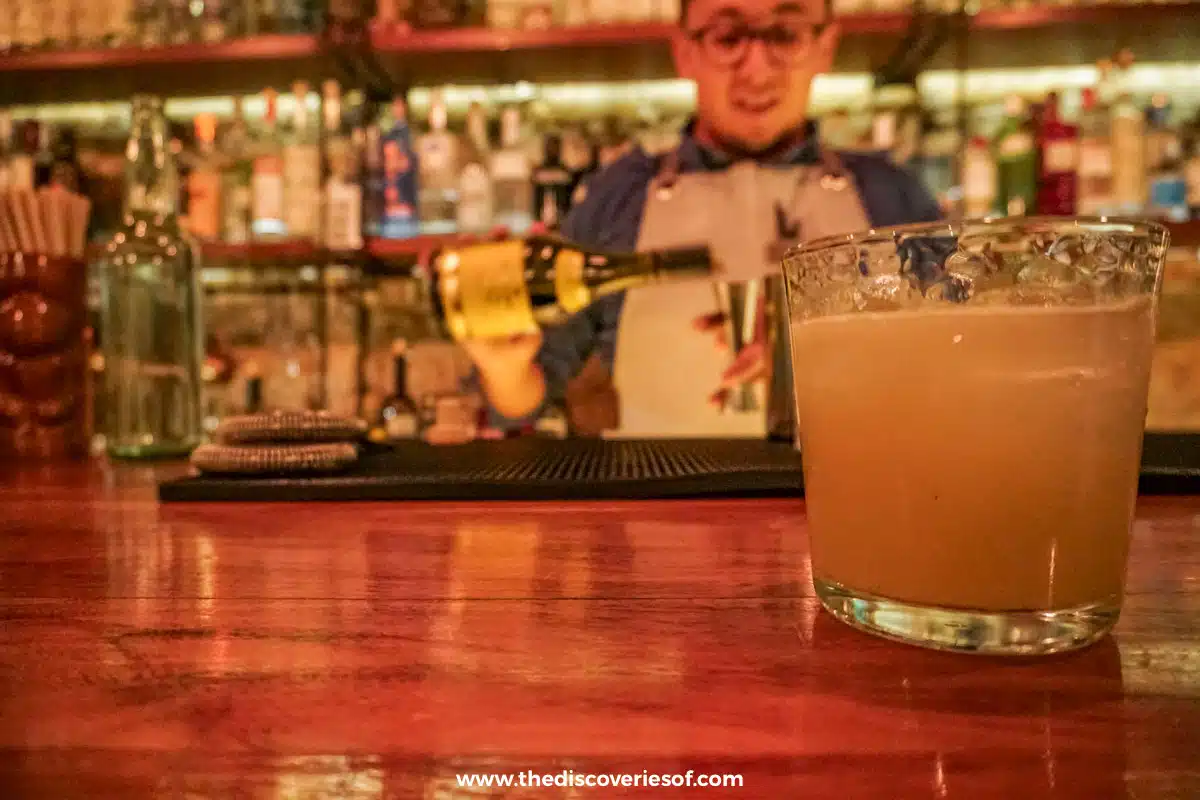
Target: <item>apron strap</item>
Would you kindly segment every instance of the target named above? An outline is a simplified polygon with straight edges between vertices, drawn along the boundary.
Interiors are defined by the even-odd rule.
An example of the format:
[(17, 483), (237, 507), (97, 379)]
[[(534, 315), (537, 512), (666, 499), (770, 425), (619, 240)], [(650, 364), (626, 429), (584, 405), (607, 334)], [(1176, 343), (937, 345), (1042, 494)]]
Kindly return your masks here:
[(656, 197), (663, 199), (672, 192), (681, 172), (681, 159), (678, 147), (674, 148), (660, 157), (655, 177), (652, 181), (651, 187)]
[(822, 148), (820, 155), (822, 170), (820, 181), (821, 188), (833, 191), (843, 191), (850, 187), (853, 179), (839, 156), (830, 149)]

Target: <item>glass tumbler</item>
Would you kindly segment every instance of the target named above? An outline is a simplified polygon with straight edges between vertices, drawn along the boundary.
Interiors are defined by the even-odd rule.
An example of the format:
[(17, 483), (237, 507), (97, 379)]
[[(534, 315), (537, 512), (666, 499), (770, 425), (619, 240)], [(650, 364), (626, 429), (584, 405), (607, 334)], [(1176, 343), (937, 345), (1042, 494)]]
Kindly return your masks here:
[(848, 624), (895, 640), (941, 649), (1003, 655), (1054, 653), (1083, 647), (1103, 637), (1116, 624), (1122, 605), (1129, 540), (1137, 491), (1161, 281), (1169, 237), (1164, 227), (1132, 219), (1012, 218), (895, 227), (814, 241), (788, 251), (783, 262), (797, 416), (797, 442), (803, 462), (814, 588), (826, 610)]

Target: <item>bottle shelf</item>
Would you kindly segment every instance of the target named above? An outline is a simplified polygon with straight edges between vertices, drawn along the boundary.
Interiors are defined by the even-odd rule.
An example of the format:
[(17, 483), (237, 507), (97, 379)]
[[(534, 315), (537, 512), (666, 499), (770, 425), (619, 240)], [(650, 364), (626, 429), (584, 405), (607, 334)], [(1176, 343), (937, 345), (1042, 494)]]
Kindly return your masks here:
[[(216, 43), (147, 48), (125, 47), (79, 51), (18, 52), (0, 56), (0, 73), (15, 79), (0, 81), (0, 104), (124, 98), (137, 91), (216, 94), (258, 90), (264, 85), (284, 85), (298, 77), (313, 80), (337, 75), (338, 62), (317, 35), (268, 35)], [(484, 28), (374, 32), (369, 44), (388, 73), (402, 85), (468, 83), (648, 80), (674, 76), (669, 44), (677, 29), (674, 24), (654, 22), (520, 30)], [(1033, 6), (1028, 8), (979, 11), (968, 17), (972, 38), (966, 63), (973, 69), (1036, 65), (1089, 64), (1123, 46), (1140, 53), (1153, 53), (1156, 62), (1200, 59), (1200, 0), (1177, 3), (1080, 6)], [(879, 65), (912, 21), (909, 13), (866, 13), (839, 17), (843, 35), (835, 71), (869, 71)], [(929, 68), (962, 67), (953, 36), (932, 59)]]
[[(268, 268), (309, 267), (341, 262), (352, 265), (367, 261), (379, 266), (383, 273), (400, 273), (426, 260), (433, 251), (443, 247), (479, 241), (482, 237), (475, 235), (440, 234), (418, 236), (405, 239), (368, 239), (361, 251), (331, 252), (311, 242), (299, 240), (237, 244), (210, 242), (200, 245), (204, 268), (238, 268), (255, 267)], [(1182, 223), (1167, 223), (1173, 248), (1200, 248), (1200, 219)], [(101, 250), (93, 249), (93, 258), (103, 255)]]
[(128, 46), (79, 50), (18, 52), (0, 57), (0, 73), (12, 73), (54, 71), (85, 71), (171, 64), (199, 66), (215, 63), (311, 58), (321, 52), (317, 36), (288, 34), (241, 38), (213, 44), (189, 44), (145, 48)]

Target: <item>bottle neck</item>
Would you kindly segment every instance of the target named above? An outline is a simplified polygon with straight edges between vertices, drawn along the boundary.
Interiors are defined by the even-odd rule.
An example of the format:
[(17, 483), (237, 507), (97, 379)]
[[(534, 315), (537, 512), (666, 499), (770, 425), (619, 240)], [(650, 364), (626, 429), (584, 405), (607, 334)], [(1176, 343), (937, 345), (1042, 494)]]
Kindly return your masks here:
[(160, 108), (140, 108), (135, 110), (132, 128), (126, 151), (126, 186), (125, 209), (127, 213), (145, 213), (157, 215), (174, 215), (177, 211), (179, 192), (178, 172), (170, 149), (168, 124)]
[(394, 393), (397, 398), (405, 398), (408, 396), (407, 387), (407, 357), (404, 355), (397, 355), (394, 359)]
[(340, 95), (332, 93), (326, 96), (323, 111), (326, 131), (332, 136), (336, 136), (341, 132), (342, 120), (342, 108)]

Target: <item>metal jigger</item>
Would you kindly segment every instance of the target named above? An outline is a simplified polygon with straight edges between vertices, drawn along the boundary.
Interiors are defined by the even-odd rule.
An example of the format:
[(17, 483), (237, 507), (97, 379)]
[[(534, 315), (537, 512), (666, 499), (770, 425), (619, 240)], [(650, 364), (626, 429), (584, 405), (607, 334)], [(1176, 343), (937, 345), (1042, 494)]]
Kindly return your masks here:
[[(718, 308), (725, 316), (726, 338), (732, 355), (735, 360), (754, 340), (759, 321), (762, 284), (759, 279), (742, 282), (722, 282), (714, 284), (714, 293)], [(760, 410), (761, 404), (757, 386), (752, 382), (742, 382), (730, 390), (726, 395), (721, 409), (723, 413), (748, 413)]]
[[(722, 407), (723, 413), (753, 413), (765, 408), (768, 440), (792, 443), (795, 436), (796, 414), (788, 330), (789, 320), (782, 276), (772, 275), (763, 278), (744, 282), (714, 284), (714, 291), (719, 309), (726, 315), (726, 333), (734, 359), (754, 340), (757, 329), (765, 329), (764, 356), (767, 360), (766, 382), (743, 382), (728, 393)], [(765, 326), (759, 315), (766, 315)]]

